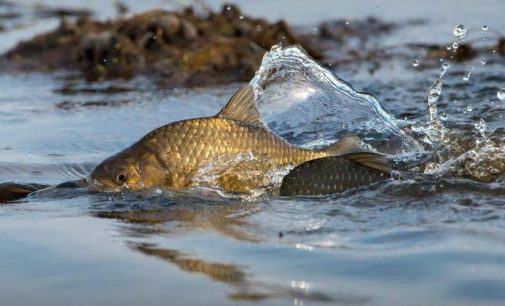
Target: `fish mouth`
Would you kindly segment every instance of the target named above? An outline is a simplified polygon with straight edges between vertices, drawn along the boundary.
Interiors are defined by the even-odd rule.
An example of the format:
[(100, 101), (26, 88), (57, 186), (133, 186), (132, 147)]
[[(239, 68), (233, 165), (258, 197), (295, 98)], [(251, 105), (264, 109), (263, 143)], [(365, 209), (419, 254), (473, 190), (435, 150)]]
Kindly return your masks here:
[(83, 179), (61, 183), (56, 186), (58, 188), (84, 188), (89, 186), (89, 182), (88, 179), (85, 178)]

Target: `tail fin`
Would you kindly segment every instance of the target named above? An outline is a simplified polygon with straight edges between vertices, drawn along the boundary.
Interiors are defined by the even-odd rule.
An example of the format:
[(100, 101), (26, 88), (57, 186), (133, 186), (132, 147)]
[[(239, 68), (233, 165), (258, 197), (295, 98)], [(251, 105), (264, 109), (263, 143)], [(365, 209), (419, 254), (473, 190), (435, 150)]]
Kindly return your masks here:
[(353, 134), (346, 134), (340, 138), (339, 141), (321, 150), (326, 152), (328, 156), (337, 156), (346, 154), (354, 152), (361, 152), (365, 151), (361, 146), (361, 140), (357, 135)]

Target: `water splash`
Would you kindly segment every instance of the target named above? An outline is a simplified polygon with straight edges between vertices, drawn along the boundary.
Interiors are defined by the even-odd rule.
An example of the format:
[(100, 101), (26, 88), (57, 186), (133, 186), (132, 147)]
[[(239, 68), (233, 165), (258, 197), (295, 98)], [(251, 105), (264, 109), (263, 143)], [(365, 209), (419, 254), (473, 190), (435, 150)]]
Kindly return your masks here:
[(439, 74), (439, 79), (442, 79), (446, 73), (447, 71), (450, 67), (450, 65), (448, 63), (444, 63), (441, 68), (441, 70)]
[[(442, 78), (448, 69), (448, 65), (445, 67), (443, 66), (438, 78), (429, 89), (428, 100), (430, 119), (428, 124), (429, 128), (426, 133), (430, 143), (433, 144), (433, 149), (432, 161), (427, 163), (424, 168), (424, 173), (435, 174), (441, 176), (471, 178), (478, 181), (487, 182), (493, 181), (505, 173), (505, 146), (502, 140), (498, 139), (491, 139), (487, 133), (487, 124), (485, 120), (481, 118), (473, 124), (478, 134), (470, 143), (462, 137), (460, 130), (446, 128), (439, 119), (437, 115), (437, 108), (436, 104), (442, 93)], [(470, 77), (470, 70), (466, 70), (463, 80), (468, 81)], [(469, 104), (466, 108), (466, 112), (473, 112), (473, 107)]]
[[(428, 130), (426, 131), (427, 141), (429, 145), (435, 145), (441, 141), (446, 142), (447, 129), (441, 121), (438, 116), (438, 112), (437, 103), (442, 93), (443, 84), (442, 80), (445, 75), (450, 67), (449, 63), (443, 63), (440, 71), (438, 77), (429, 89), (427, 99), (429, 114)], [(445, 112), (441, 119), (446, 121), (447, 115)]]
[(246, 200), (252, 200), (275, 191), (280, 185), (284, 176), (292, 169), (291, 165), (279, 167), (275, 162), (263, 156), (257, 156), (251, 153), (245, 153), (236, 155), (238, 154), (223, 155), (205, 165), (198, 170), (193, 180), (193, 186), (203, 188), (209, 188), (226, 198), (240, 198)]
[(417, 141), (403, 133), (397, 126), (394, 118), (386, 112), (378, 100), (370, 94), (358, 92), (349, 84), (336, 76), (330, 71), (322, 67), (311, 58), (298, 46), (282, 47), (277, 45), (264, 55), (262, 63), (250, 84), (254, 87), (261, 114), (273, 131), (299, 145), (311, 146), (333, 142), (346, 132), (352, 132), (357, 134), (368, 144), (380, 151), (393, 154), (417, 150)]
[(485, 132), (487, 129), (487, 124), (484, 119), (480, 118), (479, 121), (474, 124), (475, 128), (479, 131), (480, 134), (483, 139), (487, 139)]
[(443, 125), (438, 118), (437, 113), (437, 106), (436, 104), (441, 95), (442, 91), (442, 81), (439, 77), (432, 85), (429, 90), (427, 101), (428, 101), (429, 113), (429, 128), (437, 131), (442, 129)]
[(497, 98), (501, 101), (505, 101), (505, 88), (500, 88), (502, 89), (498, 90), (497, 94)]

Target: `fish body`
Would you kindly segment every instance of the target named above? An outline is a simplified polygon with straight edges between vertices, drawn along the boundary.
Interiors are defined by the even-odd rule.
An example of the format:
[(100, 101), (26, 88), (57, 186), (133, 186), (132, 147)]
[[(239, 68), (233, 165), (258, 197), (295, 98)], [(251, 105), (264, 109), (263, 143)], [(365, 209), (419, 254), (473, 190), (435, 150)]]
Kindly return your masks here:
[[(227, 104), (216, 116), (184, 120), (168, 124), (152, 131), (130, 147), (100, 163), (90, 175), (90, 189), (102, 191), (111, 191), (134, 190), (162, 187), (174, 190), (181, 190), (202, 184), (202, 170), (217, 162), (225, 164), (213, 165), (212, 175), (217, 177), (218, 187), (231, 192), (244, 192), (267, 185), (270, 178), (268, 173), (286, 166), (296, 166), (309, 160), (348, 153), (359, 149), (359, 139), (355, 136), (346, 136), (335, 144), (320, 150), (311, 150), (295, 146), (271, 132), (261, 119), (255, 103), (252, 87), (248, 85), (236, 92)], [(237, 163), (244, 155), (252, 155), (254, 160)], [(216, 168), (221, 170), (216, 173)]]
[[(341, 156), (334, 156), (315, 159), (303, 163), (291, 170), (283, 179), (280, 189), (280, 194), (284, 196), (295, 196), (299, 195), (308, 196), (312, 196), (325, 195), (344, 192), (356, 188), (369, 185), (390, 178), (391, 174), (388, 168), (384, 156), (373, 153), (364, 152), (360, 153), (348, 154)], [(381, 165), (378, 164), (374, 167), (366, 166), (359, 162), (364, 159), (368, 161), (376, 159)]]
[[(355, 149), (360, 143), (355, 136), (345, 137), (335, 144), (320, 150), (311, 150), (295, 146), (270, 131), (262, 121), (256, 108), (252, 88), (248, 85), (237, 92), (231, 99), (225, 108), (215, 116), (185, 120), (165, 125), (149, 133), (127, 149), (105, 160), (94, 169), (90, 176), (90, 187), (95, 190), (106, 191), (136, 190), (159, 187), (164, 187), (175, 190), (181, 190), (198, 184), (195, 177), (203, 167), (224, 156), (239, 156), (243, 154), (251, 154), (260, 160), (265, 160), (270, 162), (252, 164), (259, 172), (266, 172), (276, 167), (295, 166), (312, 159), (341, 154)], [(229, 168), (226, 179), (219, 180), (221, 187), (228, 191), (244, 192), (255, 187), (255, 184), (242, 184), (235, 182), (231, 178), (239, 177), (240, 167), (235, 174)]]

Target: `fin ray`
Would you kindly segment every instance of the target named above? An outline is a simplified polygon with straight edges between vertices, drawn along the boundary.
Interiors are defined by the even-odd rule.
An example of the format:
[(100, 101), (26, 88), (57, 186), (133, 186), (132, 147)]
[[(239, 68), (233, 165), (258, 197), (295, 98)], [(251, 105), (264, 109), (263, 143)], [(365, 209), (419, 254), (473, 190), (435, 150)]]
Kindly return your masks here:
[(252, 124), (259, 126), (266, 126), (262, 120), (254, 99), (254, 93), (251, 85), (247, 84), (235, 93), (229, 101), (227, 105), (217, 114), (217, 117), (225, 118), (235, 120)]

